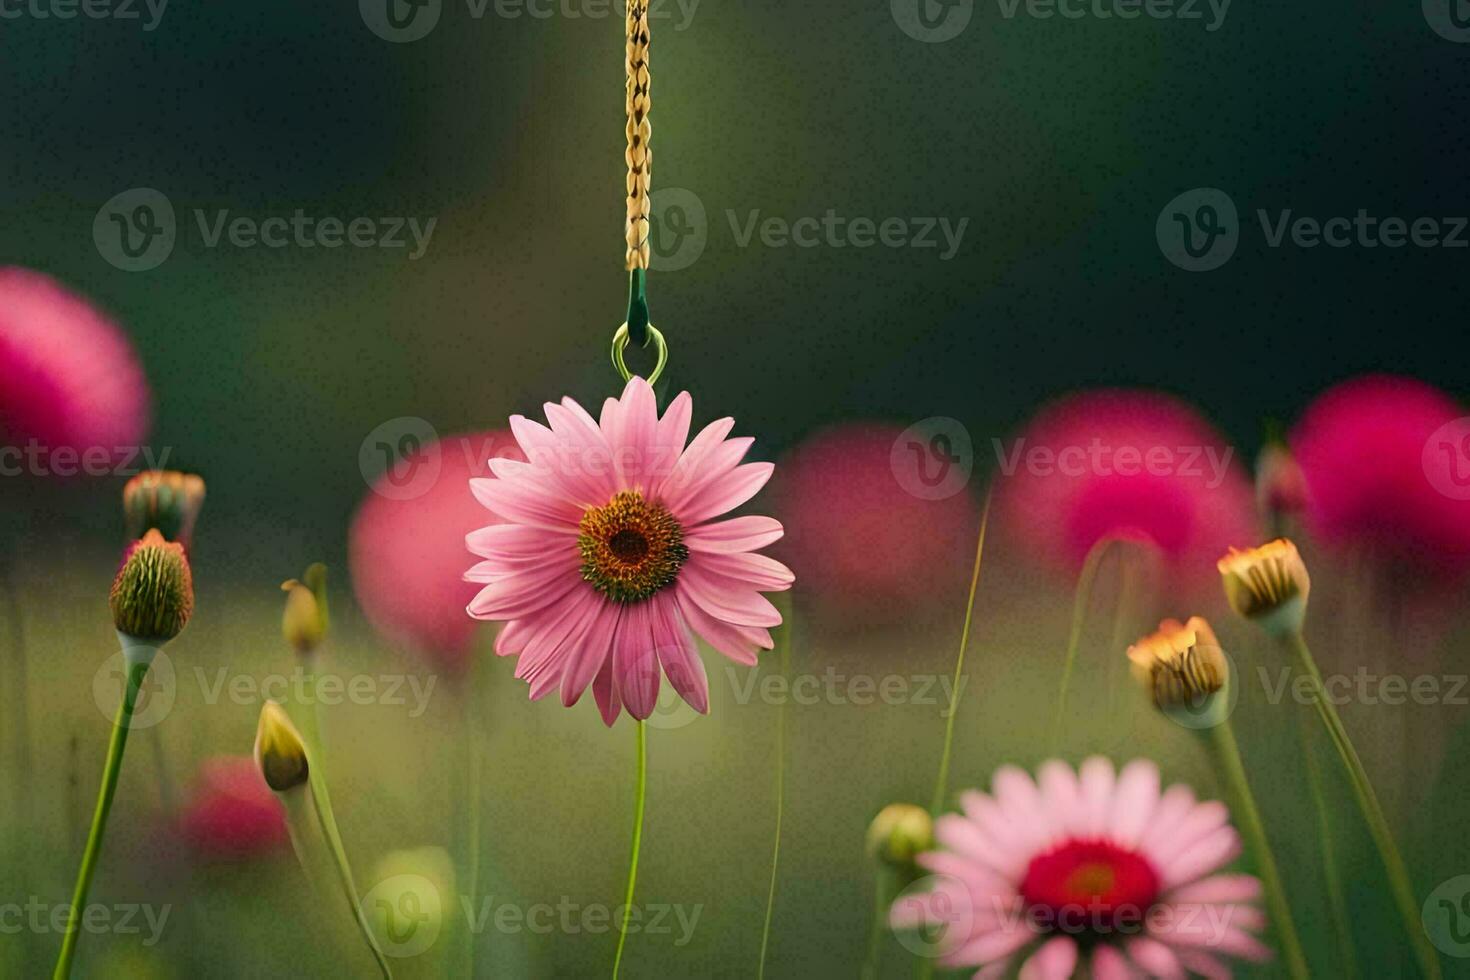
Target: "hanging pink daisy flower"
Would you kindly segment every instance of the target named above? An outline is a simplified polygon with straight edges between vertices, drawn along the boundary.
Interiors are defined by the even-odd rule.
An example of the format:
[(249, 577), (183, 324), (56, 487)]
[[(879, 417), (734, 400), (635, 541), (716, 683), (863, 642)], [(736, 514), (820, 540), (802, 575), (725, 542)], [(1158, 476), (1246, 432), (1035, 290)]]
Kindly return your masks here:
[(1253, 933), (1264, 928), (1259, 881), (1249, 875), (1215, 873), (1240, 853), (1240, 841), (1221, 802), (1198, 802), (1189, 788), (1177, 784), (1161, 792), (1158, 768), (1148, 760), (1135, 760), (1116, 774), (1110, 761), (1094, 756), (1075, 771), (1058, 759), (1044, 763), (1037, 779), (1012, 766), (996, 772), (989, 795), (974, 791), (962, 795), (963, 815), (945, 815), (935, 824), (936, 840), (946, 849), (922, 854), (917, 861), (933, 873), (930, 890), (901, 897), (890, 912), (894, 928), (945, 927), (939, 939), (940, 964), (951, 968), (978, 967), (981, 980), (1004, 976), (1022, 959), (1020, 976), (1037, 980), (1062, 980), (1080, 972), (1085, 957), (1093, 980), (1129, 980), (1136, 977), (1231, 976), (1224, 957), (1266, 960), (1270, 953)]
[(482, 561), (465, 574), (467, 580), (485, 585), (467, 608), (474, 618), (505, 621), (495, 652), (519, 657), (516, 676), (528, 682), (533, 700), (559, 689), (564, 705), (575, 704), (590, 684), (605, 723), (612, 726), (624, 706), (635, 719), (646, 719), (656, 706), (662, 672), (684, 700), (701, 713), (708, 712), (708, 678), (695, 646), (695, 634), (738, 663), (755, 665), (758, 650), (773, 647), (769, 629), (782, 623), (780, 614), (761, 593), (788, 589), (795, 578), (784, 565), (755, 551), (781, 537), (781, 523), (761, 515), (713, 520), (753, 498), (773, 474), (771, 463), (740, 463), (754, 440), (727, 437), (735, 421), (727, 417), (711, 423), (687, 443), (693, 399), (681, 392), (659, 418), (653, 389), (642, 378), (632, 377), (619, 399), (607, 399), (596, 421), (571, 398), (544, 407), (550, 427), (515, 415), (510, 427), (528, 461), (491, 459), (493, 477), (469, 481), (475, 497), (502, 521), (467, 535), (466, 544)]

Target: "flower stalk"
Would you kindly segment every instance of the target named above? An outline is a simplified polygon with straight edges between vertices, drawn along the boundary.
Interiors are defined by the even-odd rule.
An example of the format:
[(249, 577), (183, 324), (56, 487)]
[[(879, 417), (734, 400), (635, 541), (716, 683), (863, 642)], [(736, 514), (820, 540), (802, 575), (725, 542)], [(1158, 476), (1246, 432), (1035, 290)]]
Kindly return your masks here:
[(637, 751), (636, 801), (629, 871), (624, 900), (624, 913), (619, 926), (619, 935), (612, 974), (613, 980), (618, 978), (623, 957), (635, 890), (639, 861), (646, 804), (647, 768), (646, 724), (640, 719), (636, 725)]

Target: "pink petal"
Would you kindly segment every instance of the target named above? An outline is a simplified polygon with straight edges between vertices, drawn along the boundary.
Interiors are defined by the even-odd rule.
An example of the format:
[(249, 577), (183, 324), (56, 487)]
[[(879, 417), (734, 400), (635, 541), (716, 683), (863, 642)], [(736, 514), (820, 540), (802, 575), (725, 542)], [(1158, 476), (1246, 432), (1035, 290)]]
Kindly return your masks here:
[(1164, 888), (1173, 888), (1205, 876), (1233, 860), (1241, 853), (1240, 837), (1232, 827), (1222, 825), (1201, 840), (1190, 846), (1188, 850), (1161, 868)]
[(680, 618), (675, 600), (660, 596), (650, 600), (655, 647), (665, 675), (679, 695), (701, 714), (708, 714), (708, 683), (705, 668), (687, 627)]
[(717, 479), (703, 487), (678, 509), (671, 507), (686, 524), (697, 524), (728, 512), (749, 500), (765, 485), (774, 471), (774, 463), (749, 463), (738, 466), (728, 474)]
[(1146, 937), (1136, 937), (1127, 941), (1126, 946), (1129, 955), (1150, 977), (1156, 977), (1160, 980), (1185, 980), (1186, 974), (1176, 953), (1167, 946), (1157, 940)]
[(705, 572), (760, 591), (781, 591), (789, 588), (796, 578), (787, 566), (767, 556), (754, 553), (704, 554), (692, 555), (685, 569), (696, 565)]
[(541, 557), (559, 546), (576, 547), (574, 528), (562, 528), (555, 530), (519, 524), (494, 524), (473, 531), (466, 535), (465, 541), (469, 552), (484, 558), (512, 558)]
[(1079, 770), (1079, 788), (1080, 804), (1072, 828), (1074, 832), (1091, 837), (1100, 837), (1106, 832), (1115, 780), (1112, 763), (1103, 757), (1095, 756), (1084, 761)]
[(657, 440), (660, 449), (671, 449), (673, 455), (670, 461), (670, 471), (685, 447), (692, 418), (692, 399), (689, 392), (685, 391), (675, 397), (670, 403), (659, 422)]
[(671, 464), (660, 459), (656, 443), (658, 417), (656, 401), (652, 388), (640, 377), (634, 376), (626, 385), (621, 400), (621, 409), (615, 414), (616, 424), (609, 436), (614, 452), (613, 457), (615, 477), (619, 487), (649, 491), (656, 481), (652, 471), (662, 464), (666, 466)]
[(715, 421), (706, 426), (682, 452), (673, 470), (660, 484), (654, 492), (654, 496), (664, 501), (671, 510), (675, 509), (674, 500), (682, 500), (690, 485), (706, 475), (704, 462), (708, 455), (720, 445), (734, 424), (734, 418), (727, 417)]
[(473, 478), (469, 481), (472, 493), (480, 503), (505, 520), (553, 529), (575, 528), (581, 520), (582, 511), (572, 503), (498, 478)]
[(1261, 882), (1253, 876), (1245, 874), (1222, 874), (1206, 878), (1173, 890), (1168, 895), (1170, 902), (1181, 905), (1200, 904), (1250, 903), (1260, 901), (1262, 894)]
[(606, 727), (612, 727), (623, 708), (613, 669), (613, 658), (609, 656), (605, 659), (601, 670), (593, 682), (593, 694)]
[(1078, 949), (1076, 943), (1068, 936), (1058, 936), (1046, 942), (1026, 960), (1021, 969), (1018, 980), (1069, 980), (1076, 966), (1078, 958)]
[(558, 646), (565, 659), (561, 689), (563, 705), (570, 707), (577, 702), (607, 660), (612, 656), (621, 607), (604, 599), (601, 595), (589, 590), (593, 598), (577, 609), (569, 610), (568, 619), (576, 617), (576, 623)]
[(692, 552), (729, 554), (755, 551), (781, 538), (783, 531), (781, 523), (770, 517), (758, 516), (744, 516), (720, 522), (703, 524), (687, 529), (684, 533), (684, 543)]
[(753, 667), (757, 662), (757, 650), (762, 649), (773, 649), (773, 644), (769, 635), (763, 631), (765, 643), (752, 638), (752, 631), (723, 621), (705, 612), (682, 588), (676, 585), (674, 594), (680, 613), (694, 632), (721, 653), (738, 663)]
[(486, 585), (468, 604), (468, 612), (473, 618), (488, 620), (511, 620), (527, 615), (560, 600), (575, 588), (585, 586), (581, 579), (556, 568), (551, 568), (542, 573), (528, 572), (509, 576)]
[(1120, 773), (1113, 799), (1112, 811), (1109, 818), (1111, 837), (1119, 846), (1135, 848), (1158, 805), (1160, 796), (1160, 778), (1157, 766), (1149, 760), (1140, 759), (1130, 762)]
[(648, 718), (656, 708), (660, 681), (660, 674), (648, 604), (641, 602), (626, 606), (614, 638), (614, 669), (624, 703), (632, 716), (640, 720)]
[(1100, 945), (1095, 949), (1092, 959), (1092, 980), (1134, 980), (1138, 975), (1134, 969), (1117, 949), (1107, 945)]
[(709, 615), (732, 625), (770, 628), (781, 624), (782, 617), (772, 604), (753, 588), (723, 577), (708, 573), (693, 563), (681, 569), (675, 588), (690, 599)]

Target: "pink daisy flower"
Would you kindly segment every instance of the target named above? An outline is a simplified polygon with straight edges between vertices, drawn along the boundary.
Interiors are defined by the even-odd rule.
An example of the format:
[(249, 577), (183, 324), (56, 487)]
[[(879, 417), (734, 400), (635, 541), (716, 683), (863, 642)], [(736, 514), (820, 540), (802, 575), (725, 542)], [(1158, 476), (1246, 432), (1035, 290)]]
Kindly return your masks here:
[(519, 656), (516, 676), (528, 682), (533, 700), (558, 690), (569, 707), (591, 686), (605, 724), (612, 725), (624, 707), (635, 719), (646, 719), (656, 706), (662, 673), (683, 699), (702, 714), (708, 711), (708, 683), (694, 640), (696, 635), (739, 664), (755, 665), (758, 650), (773, 648), (769, 629), (782, 623), (780, 614), (761, 593), (788, 589), (795, 578), (784, 565), (755, 551), (781, 537), (781, 523), (761, 515), (714, 521), (752, 498), (773, 474), (771, 463), (740, 463), (754, 440), (727, 437), (735, 421), (727, 417), (711, 423), (687, 443), (693, 404), (687, 391), (675, 397), (660, 419), (652, 387), (634, 376), (618, 399), (607, 399), (596, 421), (571, 398), (544, 405), (549, 427), (516, 415), (509, 424), (529, 462), (491, 459), (492, 478), (470, 480), (474, 496), (502, 521), (467, 536), (468, 549), (483, 559), (464, 576), (484, 586), (467, 608), (473, 618), (506, 621), (496, 644), (497, 654)]
[(1025, 551), (1074, 575), (1096, 543), (1109, 538), (1140, 539), (1156, 547), (1168, 567), (1171, 581), (1186, 591), (1215, 595), (1214, 561), (1231, 546), (1241, 546), (1258, 538), (1253, 487), (1231, 446), (1194, 408), (1169, 395), (1145, 390), (1105, 389), (1072, 395), (1041, 410), (1016, 440), (1001, 446), (996, 505), (1000, 526), (1025, 542)]
[(67, 449), (80, 454), (105, 450), (109, 459), (120, 459), (128, 447), (137, 446), (145, 434), (150, 415), (149, 392), (141, 365), (126, 335), (117, 325), (86, 300), (41, 273), (18, 267), (0, 268), (0, 406), (0, 438), (18, 447), (33, 439), (48, 450)]
[(1460, 575), (1470, 570), (1470, 503), (1444, 492), (1465, 463), (1459, 438), (1455, 438), (1450, 457), (1436, 451), (1443, 447), (1431, 440), (1442, 426), (1468, 414), (1451, 396), (1423, 382), (1402, 376), (1368, 375), (1343, 382), (1318, 397), (1307, 409), (1289, 439), (1310, 491), (1308, 516), (1311, 527), (1323, 540), (1335, 545), (1353, 545), (1399, 572)]
[(971, 494), (962, 492), (940, 500), (925, 500), (908, 492), (895, 477), (889, 456), (902, 427), (873, 423), (850, 423), (826, 429), (807, 439), (783, 460), (778, 512), (792, 528), (779, 551), (801, 575), (804, 597), (812, 597), (830, 617), (853, 628), (902, 622), (918, 613), (953, 605), (967, 584), (980, 512)]
[(462, 615), (462, 610), (479, 590), (463, 580), (465, 535), (486, 523), (485, 510), (466, 489), (470, 478), (487, 475), (490, 456), (524, 459), (509, 431), (497, 430), (444, 437), (405, 456), (398, 465), (401, 472), (414, 473), (425, 467), (437, 467), (437, 477), (422, 492), (403, 498), (392, 492), (389, 473), (384, 473), (361, 503), (351, 525), (348, 544), (349, 566), (357, 602), (376, 631), (390, 642), (404, 647), (452, 677), (462, 677), (472, 655), (478, 624)]
[(288, 844), (289, 836), (283, 807), (263, 780), (253, 758), (248, 756), (221, 756), (206, 760), (201, 766), (198, 785), (180, 817), (181, 833), (197, 853), (211, 858), (242, 859), (276, 851)]
[(945, 849), (920, 855), (919, 864), (932, 872), (929, 890), (900, 897), (890, 912), (894, 928), (940, 927), (939, 962), (948, 968), (979, 967), (976, 980), (1002, 977), (1021, 960), (1020, 976), (1029, 980), (1062, 980), (1080, 972), (1086, 958), (1094, 980), (1199, 975), (1215, 978), (1231, 976), (1224, 957), (1266, 960), (1270, 953), (1254, 934), (1264, 928), (1259, 881), (1248, 875), (1216, 873), (1239, 854), (1242, 846), (1223, 803), (1197, 801), (1190, 789), (1177, 784), (1161, 792), (1158, 768), (1148, 760), (1135, 760), (1116, 774), (1110, 761), (1094, 756), (1076, 771), (1058, 759), (1044, 763), (1036, 780), (1016, 767), (1002, 767), (994, 776), (991, 795), (973, 791), (962, 795), (963, 815), (945, 815), (935, 825), (935, 838)]

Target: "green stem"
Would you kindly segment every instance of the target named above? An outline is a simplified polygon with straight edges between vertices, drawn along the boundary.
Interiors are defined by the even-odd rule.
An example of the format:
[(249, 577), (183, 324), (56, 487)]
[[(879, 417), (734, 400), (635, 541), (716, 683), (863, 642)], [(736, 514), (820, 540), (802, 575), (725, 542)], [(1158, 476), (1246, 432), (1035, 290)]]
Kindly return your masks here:
[(1125, 650), (1129, 638), (1126, 633), (1134, 600), (1137, 573), (1136, 564), (1136, 550), (1126, 548), (1120, 555), (1120, 583), (1110, 643), (1106, 651), (1107, 673), (1107, 718), (1116, 717), (1116, 699), (1121, 666), (1126, 658), (1120, 654)]
[(1327, 698), (1319, 670), (1302, 634), (1296, 631), (1287, 638), (1304, 670), (1312, 680), (1314, 700), (1318, 713), (1332, 740), (1347, 772), (1360, 809), (1378, 850), (1389, 880), (1391, 892), (1424, 976), (1430, 980), (1439, 980), (1441, 973), (1438, 958), (1422, 928), (1418, 908), (1409, 874), (1367, 773), (1334, 706)]
[(888, 869), (884, 868), (877, 873), (874, 889), (874, 907), (869, 932), (866, 956), (861, 976), (865, 980), (877, 980), (882, 936), (886, 928), (888, 913), (888, 892), (890, 891), (892, 874)]
[(344, 847), (329, 803), (313, 791), (312, 800), (321, 831), (329, 846), (344, 894), (352, 911), (358, 927), (375, 960), (384, 980), (391, 980), (392, 972), (363, 912)]
[(53, 973), (53, 980), (66, 980), (70, 975), (80, 930), (78, 921), (86, 907), (88, 894), (100, 852), (106, 825), (116, 790), (137, 697), (151, 664), (150, 657), (137, 663), (130, 656), (126, 661), (128, 668), (126, 685), (115, 721), (105, 762), (101, 786), (70, 908), (70, 914), (60, 954)]
[[(466, 892), (470, 909), (477, 907), (480, 870), (481, 798), (480, 780), (481, 770), (480, 733), (474, 708), (476, 693), (474, 681), (477, 673), (472, 662), (469, 676), (465, 678), (463, 709), (463, 732), (466, 739), (467, 793)], [(473, 930), (466, 928), (465, 977), (471, 980), (475, 977), (476, 937)]]
[(958, 692), (962, 689), (960, 684), (970, 632), (987, 531), (992, 491), (987, 491), (979, 528), (966, 608), (951, 690), (955, 693), (955, 702), (951, 703), (946, 725), (944, 741), (934, 794), (931, 805), (931, 814), (937, 816), (945, 803), (957, 711)]
[(612, 977), (616, 980), (619, 974), (627, 936), (627, 928), (631, 915), (638, 868), (646, 802), (647, 768), (646, 729), (644, 722), (640, 720), (637, 724), (637, 793), (629, 872), (624, 901), (624, 911), (619, 928), (619, 935)]
[(1287, 973), (1295, 980), (1307, 980), (1310, 973), (1275, 859), (1253, 794), (1250, 787), (1231, 724), (1227, 719), (1209, 730), (1222, 771), (1235, 799), (1237, 822), (1251, 850), (1255, 853), (1273, 926), (1279, 939)]
[(1306, 712), (1299, 712), (1303, 751), (1305, 758), (1308, 780), (1316, 811), (1324, 875), (1334, 928), (1343, 958), (1346, 976), (1351, 980), (1357, 980), (1361, 975), (1357, 959), (1346, 896), (1336, 862), (1330, 813), (1325, 798), (1322, 776), (1311, 740), (1312, 733)]
[(1057, 702), (1057, 708), (1050, 740), (1050, 750), (1054, 755), (1059, 747), (1066, 716), (1066, 702), (1092, 592), (1103, 557), (1116, 539), (1106, 538), (1095, 543), (1084, 560), (1076, 589), (1069, 639), (1064, 658), (1064, 667)]
[[(777, 709), (776, 744), (776, 814), (771, 864), (758, 967), (758, 980), (764, 980), (772, 923), (777, 884), (785, 800), (786, 704), (784, 699)], [(789, 674), (792, 625), (788, 608), (786, 627), (782, 630), (781, 643), (780, 667), (783, 683)]]

